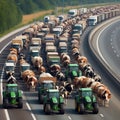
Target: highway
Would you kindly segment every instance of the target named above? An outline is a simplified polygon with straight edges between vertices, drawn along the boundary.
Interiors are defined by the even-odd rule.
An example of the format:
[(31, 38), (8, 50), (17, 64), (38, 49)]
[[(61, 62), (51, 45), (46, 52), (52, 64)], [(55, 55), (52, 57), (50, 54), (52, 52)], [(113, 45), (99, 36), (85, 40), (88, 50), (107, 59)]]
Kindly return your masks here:
[[(26, 90), (25, 91), (25, 86), (21, 84), (19, 84), (22, 89), (24, 93), (24, 105), (23, 109), (14, 109), (16, 108), (10, 109), (3, 109), (1, 104), (0, 111), (0, 119), (3, 120), (48, 120), (93, 120), (119, 120), (120, 114), (120, 105), (119, 107), (120, 101), (120, 95), (119, 90), (120, 92), (120, 87), (114, 82), (115, 78), (111, 76), (107, 70), (105, 69), (94, 55), (89, 46), (88, 40), (88, 36), (92, 27), (88, 27), (85, 31), (81, 39), (81, 43), (80, 48), (81, 54), (86, 56), (96, 72), (102, 76), (103, 83), (107, 85), (111, 91), (112, 93), (112, 98), (110, 102), (110, 106), (107, 108), (103, 107), (99, 107), (99, 112), (97, 115), (91, 114), (80, 115), (74, 111), (74, 100), (75, 99), (71, 98), (67, 101), (67, 105), (65, 105), (65, 109), (66, 111), (64, 115), (55, 115), (57, 114), (49, 115), (45, 115), (43, 111), (43, 106), (38, 103), (37, 92), (30, 92)], [(111, 44), (110, 40), (112, 39), (117, 40), (116, 35), (119, 39), (119, 32), (120, 26), (119, 24), (120, 22), (118, 22), (108, 27), (102, 32), (101, 33), (99, 37), (100, 41), (99, 39), (99, 47), (100, 51), (102, 48), (102, 53), (106, 60), (107, 59), (111, 64), (108, 53), (112, 54), (111, 53), (115, 50), (109, 48)], [(9, 46), (7, 49), (1, 53), (1, 55), (0, 64), (2, 69), (5, 58), (5, 55), (8, 56), (4, 53), (7, 51), (8, 54)], [(1, 42), (0, 46), (0, 50), (13, 38), (15, 37), (13, 35), (12, 37)], [(117, 47), (116, 42), (112, 42), (112, 43), (115, 49), (117, 49), (119, 52), (119, 47)], [(111, 30), (111, 34), (109, 36), (108, 34)], [(103, 39), (105, 40), (106, 40), (106, 44), (105, 41), (103, 41), (102, 42)], [(114, 59), (118, 57), (113, 57)], [(2, 105), (2, 101), (0, 101), (0, 102)], [(113, 63), (112, 64), (113, 66), (115, 67)], [(114, 55), (115, 54), (111, 55), (114, 56)], [(118, 26), (116, 27), (113, 26)], [(105, 32), (106, 30), (106, 34)], [(109, 45), (108, 43), (109, 41)], [(107, 52), (106, 50), (107, 48)], [(104, 51), (104, 55), (103, 53)]]

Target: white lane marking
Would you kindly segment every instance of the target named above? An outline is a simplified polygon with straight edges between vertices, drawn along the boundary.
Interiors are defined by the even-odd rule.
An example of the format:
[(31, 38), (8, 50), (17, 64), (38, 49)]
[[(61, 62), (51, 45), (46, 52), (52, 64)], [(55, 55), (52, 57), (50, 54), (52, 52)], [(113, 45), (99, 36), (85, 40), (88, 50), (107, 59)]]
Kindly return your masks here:
[(6, 117), (7, 120), (10, 120), (9, 113), (8, 115), (8, 110), (7, 109), (3, 110), (5, 111)]
[(102, 114), (99, 115), (103, 118), (105, 116)]
[[(34, 114), (31, 112), (31, 115), (33, 119), (33, 120), (37, 120)], [(30, 111), (32, 110), (31, 109), (30, 105), (26, 102), (26, 105)]]
[[(105, 27), (104, 26), (104, 30), (103, 28), (98, 35), (96, 44), (97, 46), (98, 52), (100, 56), (107, 66), (109, 66), (110, 69), (113, 69), (111, 67), (107, 62), (102, 55), (102, 54), (99, 47), (99, 42), (98, 44), (100, 36), (102, 33), (103, 32), (104, 32), (106, 28), (116, 22), (115, 20), (114, 22), (112, 22)], [(119, 21), (118, 19), (117, 21)], [(113, 32), (114, 34), (114, 31)]]
[(73, 120), (72, 119), (69, 115), (68, 118), (69, 120)]

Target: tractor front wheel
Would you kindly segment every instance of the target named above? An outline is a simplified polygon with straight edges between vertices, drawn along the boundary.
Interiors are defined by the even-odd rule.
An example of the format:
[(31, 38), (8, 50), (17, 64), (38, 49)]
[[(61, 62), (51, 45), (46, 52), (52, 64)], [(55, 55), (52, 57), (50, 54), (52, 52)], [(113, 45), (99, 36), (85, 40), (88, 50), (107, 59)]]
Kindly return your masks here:
[(95, 103), (93, 105), (93, 113), (96, 114), (98, 113), (98, 105), (99, 104)]
[(50, 104), (45, 104), (44, 109), (44, 110), (46, 114), (50, 114), (51, 113), (51, 109)]
[(7, 98), (3, 99), (3, 106), (4, 108), (8, 108), (8, 105), (9, 103)]
[(64, 108), (64, 104), (61, 104), (60, 107), (60, 114), (64, 114), (65, 112)]
[(23, 103), (22, 98), (19, 98), (18, 103), (18, 108), (23, 108)]
[(85, 111), (84, 104), (79, 104), (77, 108), (77, 111), (81, 114), (83, 114)]

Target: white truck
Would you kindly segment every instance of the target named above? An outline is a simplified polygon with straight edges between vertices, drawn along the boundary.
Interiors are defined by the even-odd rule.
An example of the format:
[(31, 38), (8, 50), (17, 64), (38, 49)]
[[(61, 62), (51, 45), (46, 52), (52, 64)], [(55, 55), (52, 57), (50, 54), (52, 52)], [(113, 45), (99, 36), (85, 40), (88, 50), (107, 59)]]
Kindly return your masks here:
[(80, 14), (77, 12), (80, 12), (76, 9), (70, 9), (68, 12), (68, 18), (72, 18), (77, 16), (78, 15)]
[(98, 16), (96, 15), (92, 15), (94, 16), (89, 16), (89, 18), (87, 20), (87, 25), (90, 26), (95, 26), (97, 24), (98, 20), (97, 21)]
[(59, 21), (59, 23), (61, 23), (66, 20), (67, 20), (67, 14), (60, 14), (62, 15), (58, 15)]

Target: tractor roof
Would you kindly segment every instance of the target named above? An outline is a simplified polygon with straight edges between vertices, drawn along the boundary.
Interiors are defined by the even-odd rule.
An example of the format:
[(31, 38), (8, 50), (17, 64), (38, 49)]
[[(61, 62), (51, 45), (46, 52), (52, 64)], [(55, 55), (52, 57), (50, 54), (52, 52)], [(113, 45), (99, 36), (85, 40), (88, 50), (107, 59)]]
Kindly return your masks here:
[(51, 80), (46, 80), (41, 83), (53, 83), (53, 81)]
[(14, 66), (14, 63), (7, 62), (6, 61), (5, 66)]
[(59, 90), (57, 89), (49, 89), (48, 92), (59, 92)]
[(70, 64), (67, 66), (78, 66), (78, 64)]
[(92, 89), (90, 88), (79, 88), (79, 90), (84, 92), (87, 91), (92, 91)]
[(12, 87), (17, 87), (19, 85), (15, 84), (8, 84), (5, 86)]

